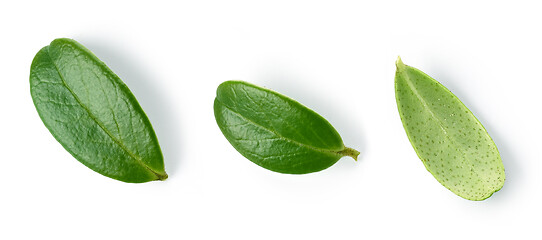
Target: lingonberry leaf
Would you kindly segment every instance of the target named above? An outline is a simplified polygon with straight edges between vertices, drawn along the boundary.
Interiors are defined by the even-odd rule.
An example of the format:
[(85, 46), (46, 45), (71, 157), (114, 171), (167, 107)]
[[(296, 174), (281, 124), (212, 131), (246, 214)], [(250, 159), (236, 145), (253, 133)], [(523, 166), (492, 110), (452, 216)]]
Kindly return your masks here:
[(285, 96), (270, 90), (243, 81), (228, 81), (221, 84), (217, 90), (217, 94), (214, 104), (214, 112), (217, 123), (223, 134), (238, 152), (251, 161), (265, 168), (276, 172), (294, 174), (302, 174), (320, 171), (329, 167), (335, 163), (343, 156), (349, 156), (356, 159), (359, 154), (356, 150), (345, 147), (340, 136), (330, 123), (318, 114), (299, 103)]
[(101, 61), (91, 52), (82, 45), (71, 39), (56, 39), (37, 53), (32, 63), (30, 77), (30, 83), (31, 95), (40, 118), (51, 133), (62, 146), (79, 161), (91, 169), (105, 176), (122, 181), (135, 183), (166, 179), (167, 175), (164, 169), (163, 157), (154, 131), (147, 117), (134, 96), (125, 84)]
[(484, 200), (503, 187), (505, 179), (504, 167), (499, 153), (495, 144), (483, 126), (471, 112), (457, 97), (441, 84), (418, 69), (405, 65), (400, 58), (396, 61), (397, 69), (395, 79), (395, 86), (396, 100), (403, 125), (411, 144), (428, 171), (444, 186), (459, 196), (469, 200)]

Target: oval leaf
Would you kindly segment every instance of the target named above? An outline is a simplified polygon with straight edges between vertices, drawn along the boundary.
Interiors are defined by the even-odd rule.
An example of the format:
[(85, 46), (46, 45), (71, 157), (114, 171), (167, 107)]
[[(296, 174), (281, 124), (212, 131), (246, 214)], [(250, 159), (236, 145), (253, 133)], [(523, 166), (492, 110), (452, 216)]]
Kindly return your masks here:
[(409, 139), (417, 154), (429, 172), (444, 186), (456, 194), (468, 200), (483, 200), (502, 188), (505, 179), (504, 168), (496, 146), (482, 125), (460, 100), (446, 88), (435, 80), (419, 70), (405, 65), (398, 58), (395, 83), (396, 100), (403, 125)]
[(36, 108), (42, 120), (51, 133), (62, 146), (78, 160), (92, 170), (111, 178), (126, 182), (143, 182), (166, 179), (167, 175), (164, 170), (163, 157), (155, 134), (147, 117), (133, 95), (128, 88), (106, 65), (87, 49), (72, 39), (56, 39), (37, 53), (32, 63), (30, 76), (31, 94)]
[(214, 110), (216, 121), (222, 132), (235, 149), (251, 161), (267, 169), (281, 173), (302, 174), (320, 171), (329, 167), (335, 163), (343, 156), (349, 156), (356, 159), (359, 154), (356, 150), (345, 147), (340, 136), (329, 122), (316, 113), (297, 102), (287, 97), (272, 91), (241, 81), (228, 81), (221, 84), (217, 90), (217, 96), (214, 103)]

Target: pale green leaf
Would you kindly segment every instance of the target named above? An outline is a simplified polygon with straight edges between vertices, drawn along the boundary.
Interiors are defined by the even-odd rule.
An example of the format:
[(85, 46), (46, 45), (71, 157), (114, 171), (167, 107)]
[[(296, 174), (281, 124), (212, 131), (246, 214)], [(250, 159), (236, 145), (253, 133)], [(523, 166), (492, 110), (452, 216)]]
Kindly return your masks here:
[(503, 187), (505, 179), (504, 168), (497, 147), (483, 126), (470, 111), (457, 97), (441, 84), (418, 69), (405, 65), (398, 58), (395, 80), (396, 99), (403, 126), (414, 149), (428, 171), (444, 186), (456, 194), (466, 199), (473, 200), (484, 200)]

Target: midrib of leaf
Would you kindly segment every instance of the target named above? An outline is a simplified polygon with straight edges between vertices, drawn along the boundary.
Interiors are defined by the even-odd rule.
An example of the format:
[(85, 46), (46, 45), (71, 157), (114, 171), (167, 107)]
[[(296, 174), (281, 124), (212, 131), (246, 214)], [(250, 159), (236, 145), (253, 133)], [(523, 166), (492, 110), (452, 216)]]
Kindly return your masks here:
[(105, 127), (103, 123), (97, 119), (88, 108), (88, 107), (81, 102), (79, 98), (67, 84), (64, 77), (60, 71), (56, 63), (53, 59), (48, 52), (48, 56), (56, 70), (64, 86), (72, 95), (78, 104), (86, 111), (89, 116), (113, 141), (131, 157), (136, 160), (136, 162), (154, 174), (158, 179), (162, 180), (167, 178), (167, 175), (158, 173), (145, 164), (142, 160), (134, 154), (121, 142)]
[[(444, 127), (444, 125), (441, 120), (437, 117), (416, 89), (411, 81), (410, 77), (406, 71), (406, 66), (399, 59), (398, 70), (404, 74), (401, 74), (404, 78), (408, 86), (412, 91), (417, 98), (422, 104), (423, 106), (431, 115), (438, 123), (439, 126), (444, 133), (445, 137), (458, 149), (463, 149), (458, 147), (455, 138), (449, 135)], [(478, 172), (474, 169), (473, 164), (470, 160), (466, 155), (464, 151), (460, 151), (463, 157), (466, 161), (470, 163), (469, 166), (473, 173), (474, 172), (479, 179), (481, 179)], [(492, 190), (489, 186), (486, 185), (484, 181), (481, 180), (482, 185), (486, 188)]]
[[(254, 125), (266, 130), (277, 136), (278, 138), (288, 142), (290, 142), (305, 148), (315, 151), (323, 153), (333, 154), (338, 156), (340, 157), (347, 156), (352, 156), (355, 160), (357, 156), (358, 155), (354, 156), (357, 151), (353, 149), (343, 146), (344, 150), (336, 151), (325, 149), (315, 147), (298, 142), (292, 139), (287, 138), (278, 133), (272, 129), (267, 128), (249, 119), (227, 106), (219, 100), (217, 98), (217, 100), (222, 106), (241, 118), (248, 122), (249, 122)], [(355, 151), (353, 154), (351, 152), (352, 150)], [(346, 154), (341, 154), (341, 153), (345, 153)]]

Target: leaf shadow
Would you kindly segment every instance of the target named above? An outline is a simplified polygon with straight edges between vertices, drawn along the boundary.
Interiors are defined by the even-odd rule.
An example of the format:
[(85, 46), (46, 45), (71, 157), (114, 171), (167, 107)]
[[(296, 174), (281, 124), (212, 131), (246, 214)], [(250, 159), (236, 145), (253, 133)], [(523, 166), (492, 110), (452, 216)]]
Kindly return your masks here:
[(463, 85), (459, 86), (460, 81), (450, 78), (455, 75), (439, 66), (430, 66), (428, 70), (430, 76), (434, 78), (447, 88), (463, 102), (471, 111), (482, 124), (493, 140), (497, 147), (505, 169), (505, 182), (503, 188), (494, 194), (490, 199), (493, 201), (504, 201), (504, 198), (516, 195), (513, 191), (516, 191), (513, 189), (520, 189), (523, 181), (522, 167), (520, 165), (518, 159), (518, 155), (511, 147), (510, 139), (502, 135), (492, 124), (482, 113), (479, 108), (480, 106), (473, 101), (471, 101), (471, 97), (465, 90), (468, 86)]
[(167, 92), (158, 84), (153, 84), (153, 82), (161, 82), (155, 78), (159, 74), (155, 74), (145, 66), (145, 62), (137, 59), (139, 58), (130, 53), (131, 50), (124, 47), (113, 41), (104, 41), (100, 39), (86, 38), (82, 38), (81, 42), (90, 50), (124, 81), (134, 94), (150, 120), (159, 141), (164, 158), (164, 162), (166, 171), (170, 177), (178, 171), (180, 162), (182, 150), (179, 146), (183, 146), (179, 133), (180, 131), (179, 127), (180, 123), (177, 119), (174, 113), (176, 108), (170, 100), (164, 93)]
[[(366, 143), (361, 125), (353, 116), (348, 116), (349, 109), (341, 105), (330, 104), (326, 100), (333, 96), (321, 94), (325, 97), (318, 97), (319, 92), (312, 91), (310, 87), (303, 85), (301, 80), (305, 77), (288, 70), (286, 67), (274, 67), (266, 69), (255, 76), (255, 84), (265, 87), (285, 95), (299, 102), (303, 105), (313, 110), (330, 122), (330, 123), (340, 134), (346, 147), (354, 148), (359, 151), (358, 161), (362, 160), (366, 153)], [(347, 159), (353, 161), (343, 161), (339, 160), (340, 165), (344, 165), (346, 169), (353, 169), (351, 165), (359, 166), (351, 159)]]

